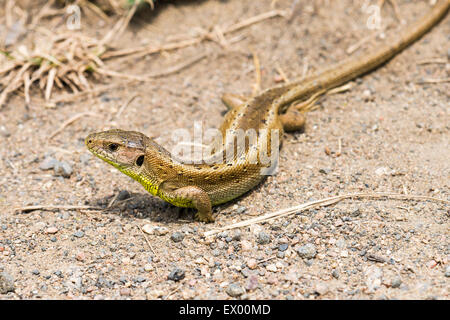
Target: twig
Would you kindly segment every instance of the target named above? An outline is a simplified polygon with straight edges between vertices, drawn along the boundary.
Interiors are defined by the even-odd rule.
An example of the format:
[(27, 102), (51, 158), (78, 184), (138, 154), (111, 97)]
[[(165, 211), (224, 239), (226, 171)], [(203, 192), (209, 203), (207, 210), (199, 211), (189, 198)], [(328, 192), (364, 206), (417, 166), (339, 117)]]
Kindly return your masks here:
[(36, 205), (34, 206), (26, 206), (22, 207), (14, 208), (14, 212), (29, 212), (37, 210), (53, 211), (56, 210), (103, 210), (103, 208), (83, 205), (85, 206), (65, 205), (60, 205), (62, 206), (54, 205)]
[(157, 256), (157, 255), (154, 250), (149, 241), (146, 235), (140, 226), (138, 226), (138, 228), (141, 232), (150, 249), (155, 256)]
[(441, 79), (426, 79), (415, 82), (418, 84), (430, 84), (443, 83), (450, 82), (450, 78), (445, 78)]
[(253, 59), (255, 71), (255, 82), (253, 86), (253, 95), (256, 95), (261, 89), (261, 74), (260, 61), (258, 56), (255, 51), (252, 55), (253, 57)]
[(182, 286), (182, 284), (181, 284), (173, 290), (165, 297), (162, 299), (164, 300), (168, 299), (171, 295), (178, 291)]
[(60, 128), (55, 131), (49, 136), (48, 140), (50, 140), (55, 136), (64, 130), (67, 126), (71, 124), (80, 118), (84, 116), (91, 116), (95, 117), (99, 115), (89, 112), (82, 112), (84, 113), (79, 113), (75, 115), (69, 119), (64, 122), (60, 127)]
[(447, 60), (446, 59), (434, 58), (430, 58), (432, 59), (427, 59), (421, 60), (417, 62), (417, 65), (434, 64), (446, 64), (447, 62)]
[(207, 237), (219, 233), (225, 230), (244, 227), (253, 224), (265, 222), (282, 217), (295, 214), (309, 209), (327, 206), (337, 203), (345, 199), (358, 198), (367, 198), (380, 199), (382, 198), (404, 200), (423, 201), (432, 201), (441, 202), (446, 204), (450, 204), (450, 201), (442, 199), (425, 196), (415, 195), (407, 195), (391, 193), (374, 193), (370, 194), (366, 193), (355, 193), (353, 194), (349, 194), (326, 198), (320, 200), (308, 202), (300, 205), (284, 209), (261, 216), (236, 223), (220, 228), (205, 232), (203, 236)]
[(113, 204), (118, 197), (120, 193), (117, 193), (109, 203), (106, 208), (107, 209), (109, 209)]
[(137, 97), (140, 95), (136, 94), (126, 101), (120, 108), (116, 114), (111, 116), (110, 122), (119, 117), (121, 117), (120, 116), (128, 105)]

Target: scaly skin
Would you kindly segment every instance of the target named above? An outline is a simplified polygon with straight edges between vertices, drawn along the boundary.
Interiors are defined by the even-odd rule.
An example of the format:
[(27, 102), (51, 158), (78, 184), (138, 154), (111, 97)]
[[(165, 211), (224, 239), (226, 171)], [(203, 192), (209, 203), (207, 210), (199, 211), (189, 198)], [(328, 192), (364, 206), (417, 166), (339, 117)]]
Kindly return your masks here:
[(233, 145), (225, 144), (216, 151), (235, 151), (232, 158), (224, 159), (223, 163), (209, 164), (208, 158), (198, 164), (185, 164), (142, 133), (117, 129), (91, 134), (84, 141), (92, 153), (142, 184), (147, 191), (176, 206), (197, 208), (196, 219), (205, 222), (213, 222), (212, 206), (229, 201), (247, 192), (263, 180), (266, 175), (261, 172), (271, 165), (260, 158), (260, 151), (266, 148), (269, 158), (274, 151), (268, 143), (272, 136), (281, 138), (284, 131), (300, 130), (304, 123), (304, 115), (291, 106), (293, 102), (306, 100), (311, 97), (320, 95), (330, 89), (373, 70), (383, 64), (426, 33), (445, 16), (450, 6), (450, 0), (440, 0), (430, 12), (415, 23), (405, 28), (400, 34), (372, 53), (348, 60), (305, 79), (274, 87), (266, 90), (254, 97), (247, 99), (234, 95), (225, 95), (222, 99), (231, 110), (226, 115), (220, 130), (224, 138), (232, 136), (229, 132), (254, 129), (260, 136), (255, 145), (236, 150)]

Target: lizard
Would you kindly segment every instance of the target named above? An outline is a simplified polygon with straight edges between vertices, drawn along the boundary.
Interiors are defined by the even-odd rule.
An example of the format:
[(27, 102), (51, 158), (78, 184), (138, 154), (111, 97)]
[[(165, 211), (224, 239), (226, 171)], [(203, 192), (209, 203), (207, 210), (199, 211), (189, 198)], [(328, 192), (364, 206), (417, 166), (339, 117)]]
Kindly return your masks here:
[[(305, 122), (304, 111), (322, 95), (329, 90), (378, 68), (425, 34), (447, 14), (450, 6), (450, 0), (439, 0), (428, 13), (404, 29), (392, 39), (387, 41), (377, 49), (355, 58), (349, 58), (338, 64), (318, 72), (306, 78), (275, 86), (249, 98), (231, 94), (224, 94), (222, 100), (229, 109), (220, 128), (225, 141), (218, 150), (223, 162), (212, 164), (205, 160), (199, 164), (185, 163), (141, 132), (115, 129), (89, 134), (85, 139), (86, 146), (93, 154), (142, 184), (148, 192), (176, 206), (197, 209), (195, 219), (204, 222), (213, 222), (212, 207), (227, 202), (244, 194), (259, 184), (266, 176), (263, 170), (274, 164), (263, 162), (259, 152), (265, 147), (268, 156), (273, 155), (278, 150), (267, 142), (275, 137), (281, 139), (284, 132), (301, 130)], [(226, 141), (231, 133), (253, 129), (259, 132), (262, 138), (253, 144), (249, 143), (240, 148), (234, 147), (235, 137)], [(231, 148), (234, 153), (230, 159), (222, 156)], [(304, 101), (299, 108), (298, 101)]]

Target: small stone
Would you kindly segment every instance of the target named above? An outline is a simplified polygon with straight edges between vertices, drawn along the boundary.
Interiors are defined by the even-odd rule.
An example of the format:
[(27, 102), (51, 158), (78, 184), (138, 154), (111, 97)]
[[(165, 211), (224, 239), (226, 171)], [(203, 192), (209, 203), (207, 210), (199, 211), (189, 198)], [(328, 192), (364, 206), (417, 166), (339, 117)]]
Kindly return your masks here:
[(372, 94), (370, 90), (369, 89), (365, 89), (367, 90), (364, 90), (362, 95), (364, 99), (364, 101), (370, 101), (371, 99)]
[(437, 262), (433, 259), (429, 261), (428, 261), (426, 265), (427, 265), (428, 268), (432, 269), (436, 267), (437, 266)]
[(270, 264), (266, 266), (266, 269), (269, 271), (273, 272), (277, 272), (277, 268), (275, 264)]
[(32, 269), (32, 274), (35, 275), (39, 275), (40, 273), (40, 271), (36, 269), (34, 269), (33, 271)]
[(172, 241), (177, 242), (181, 242), (184, 238), (184, 234), (180, 232), (175, 232), (170, 236), (172, 237), (170, 237)]
[(258, 264), (256, 260), (256, 259), (250, 258), (252, 259), (250, 259), (247, 261), (247, 265), (249, 269), (253, 270), (257, 268)]
[(396, 277), (392, 280), (391, 284), (392, 288), (399, 288), (402, 283), (402, 281), (400, 277)]
[(368, 267), (365, 271), (366, 280), (366, 284), (368, 288), (369, 292), (373, 292), (379, 288), (381, 286), (383, 273), (381, 269), (378, 267), (373, 265), (373, 266)]
[(240, 241), (241, 239), (241, 232), (240, 230), (236, 230), (233, 234), (232, 239), (234, 241)]
[(6, 127), (2, 125), (1, 127), (0, 125), (0, 135), (4, 137), (4, 138), (8, 138), (11, 134), (6, 128)]
[(9, 292), (14, 292), (15, 289), (14, 284), (14, 280), (12, 276), (5, 272), (1, 272), (0, 275), (0, 294), (6, 294)]
[(332, 272), (332, 276), (336, 279), (339, 279), (340, 275), (339, 271), (336, 269), (335, 268)]
[(142, 229), (145, 233), (153, 235), (164, 235), (168, 233), (170, 231), (165, 227), (154, 226), (150, 224), (147, 224), (143, 226)]
[(262, 231), (258, 234), (257, 239), (257, 243), (262, 245), (270, 243), (271, 239), (270, 240), (270, 235), (266, 234), (266, 233)]
[(130, 288), (121, 288), (120, 291), (120, 295), (123, 296), (131, 296), (131, 292)]
[(57, 176), (61, 176), (65, 178), (69, 178), (72, 174), (73, 173), (73, 169), (71, 165), (68, 163), (64, 161), (62, 161), (56, 163), (53, 169), (54, 169), (54, 174)]
[(82, 238), (84, 236), (84, 232), (82, 231), (78, 231), (73, 234), (73, 235), (78, 238)]
[(307, 244), (302, 246), (297, 249), (297, 252), (300, 257), (304, 259), (312, 259), (316, 256), (317, 252), (315, 247), (313, 244), (309, 243)]
[(154, 269), (153, 265), (151, 264), (145, 264), (144, 266), (144, 270), (148, 272), (153, 271)]
[(235, 211), (236, 214), (240, 214), (244, 213), (247, 209), (245, 206), (242, 206), (238, 207)]
[(286, 251), (289, 245), (285, 243), (286, 244), (280, 244), (278, 248), (278, 250), (282, 252)]
[(172, 270), (168, 276), (168, 280), (179, 281), (185, 278), (185, 271), (179, 268), (176, 268)]
[(118, 195), (117, 198), (118, 201), (126, 200), (126, 199), (130, 198), (131, 195), (130, 194), (127, 190), (121, 190)]
[(246, 283), (245, 288), (247, 291), (251, 291), (255, 290), (258, 286), (258, 277), (254, 275), (250, 275)]
[(80, 261), (81, 262), (85, 260), (85, 256), (84, 252), (78, 252), (75, 257), (77, 261)]
[(450, 265), (446, 267), (445, 273), (445, 277), (450, 277)]
[(249, 251), (253, 248), (252, 244), (248, 241), (247, 240), (243, 240), (242, 242), (241, 240), (241, 247), (242, 251)]
[(238, 284), (232, 283), (227, 287), (226, 292), (229, 296), (234, 297), (238, 297), (244, 294), (245, 293), (245, 289), (243, 288)]
[(321, 283), (316, 284), (315, 289), (314, 289), (317, 294), (321, 295), (325, 295), (329, 290), (328, 286), (323, 282), (319, 282)]
[(58, 162), (57, 160), (52, 157), (48, 156), (42, 161), (39, 167), (42, 170), (48, 170), (53, 169)]
[(340, 252), (340, 256), (345, 258), (348, 257), (348, 251), (347, 250), (343, 250)]
[(55, 227), (50, 227), (46, 229), (45, 232), (45, 233), (50, 234), (54, 234), (58, 232), (58, 229)]

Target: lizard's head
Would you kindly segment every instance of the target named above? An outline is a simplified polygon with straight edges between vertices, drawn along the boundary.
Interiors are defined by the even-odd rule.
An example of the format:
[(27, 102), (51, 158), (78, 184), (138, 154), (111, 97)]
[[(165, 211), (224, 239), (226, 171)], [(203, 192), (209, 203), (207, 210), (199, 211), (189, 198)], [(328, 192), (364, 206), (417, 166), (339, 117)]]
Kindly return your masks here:
[(145, 159), (147, 143), (150, 139), (141, 133), (132, 131), (126, 131), (118, 129), (113, 129), (111, 130), (105, 131), (88, 135), (85, 140), (85, 143), (88, 149), (95, 155), (106, 162), (112, 165), (124, 173), (135, 179), (140, 172)]

